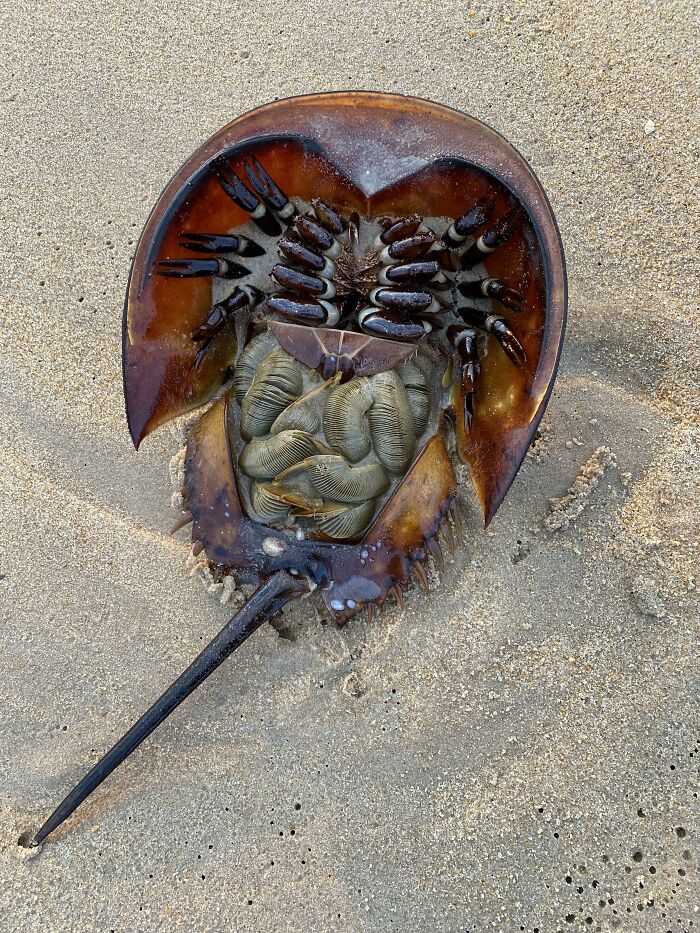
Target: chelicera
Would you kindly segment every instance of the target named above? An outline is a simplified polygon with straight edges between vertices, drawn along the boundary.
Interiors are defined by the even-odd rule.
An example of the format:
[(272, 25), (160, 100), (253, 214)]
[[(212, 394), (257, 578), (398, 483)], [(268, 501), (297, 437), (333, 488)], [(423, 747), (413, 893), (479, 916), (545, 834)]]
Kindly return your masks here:
[(124, 378), (129, 426), (136, 446), (156, 426), (194, 409), (200, 412), (188, 429), (184, 510), (176, 528), (191, 524), (193, 545), (218, 580), (228, 575), (258, 588), (212, 643), (78, 784), (27, 845), (38, 845), (250, 634), (291, 599), (317, 594), (339, 624), (361, 610), (371, 614), (391, 594), (401, 602), (402, 587), (412, 574), (426, 586), (425, 560), (442, 561), (439, 536), (450, 542), (458, 518), (452, 449), (468, 465), (488, 524), (503, 499), (521, 463), (551, 391), (563, 334), (566, 294), (563, 256), (554, 218), (541, 186), (523, 159), (502, 137), (474, 119), (425, 101), (382, 94), (340, 93), (280, 101), (247, 114), (219, 132), (187, 162), (163, 192), (144, 230), (133, 265), (124, 316)]

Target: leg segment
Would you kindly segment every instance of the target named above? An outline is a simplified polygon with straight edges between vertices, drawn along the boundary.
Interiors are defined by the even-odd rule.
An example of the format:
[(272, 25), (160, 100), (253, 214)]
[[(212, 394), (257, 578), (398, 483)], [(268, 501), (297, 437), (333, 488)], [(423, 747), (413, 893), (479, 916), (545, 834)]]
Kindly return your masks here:
[(516, 367), (521, 368), (526, 362), (526, 355), (522, 346), (503, 318), (472, 307), (462, 306), (456, 310), (467, 324), (472, 325), (494, 335), (507, 356)]
[(268, 174), (256, 157), (252, 156), (244, 161), (244, 169), (249, 183), (256, 193), (266, 205), (275, 211), (285, 224), (290, 225), (297, 212), (296, 207)]
[(456, 351), (460, 367), (462, 393), (464, 401), (464, 421), (466, 428), (470, 431), (473, 418), (473, 403), (480, 372), (480, 366), (476, 334), (472, 328), (454, 324), (447, 328), (447, 336)]
[(191, 233), (183, 232), (180, 236), (179, 245), (193, 252), (209, 254), (234, 253), (248, 257), (258, 257), (265, 254), (265, 250), (255, 242), (243, 236), (199, 233)]
[(225, 259), (175, 259), (173, 260), (160, 260), (155, 265), (155, 270), (158, 275), (179, 278), (216, 277), (228, 279), (238, 279), (250, 273), (249, 269), (242, 265)]
[(508, 287), (503, 281), (493, 278), (487, 278), (476, 281), (463, 282), (458, 285), (459, 292), (466, 297), (486, 297), (493, 298), (509, 310), (517, 313), (522, 311), (523, 301), (523, 295), (517, 291)]
[(237, 312), (248, 306), (252, 307), (259, 302), (262, 296), (258, 289), (251, 286), (236, 287), (227, 298), (213, 306), (204, 324), (191, 334), (193, 340), (203, 340), (216, 335), (231, 318)]
[(392, 222), (388, 222), (386, 227), (377, 239), (377, 246), (386, 246), (411, 236), (416, 233), (421, 224), (422, 219), (419, 215), (413, 214)]
[(462, 269), (468, 268), (482, 261), (510, 238), (515, 232), (521, 220), (520, 210), (516, 207), (512, 209), (488, 228), (462, 255), (460, 263)]
[(421, 257), (430, 250), (436, 241), (436, 235), (432, 231), (423, 233), (417, 233), (410, 237), (395, 242), (384, 248), (379, 257), (381, 261), (388, 265)]
[(433, 288), (444, 284), (447, 280), (440, 268), (438, 260), (426, 260), (388, 266), (383, 268), (378, 276), (379, 283), (385, 285), (415, 285), (429, 283)]
[(450, 227), (443, 236), (443, 241), (448, 248), (457, 249), (482, 226), (487, 222), (494, 208), (495, 196), (491, 193), (486, 192), (471, 209), (459, 217)]
[(298, 292), (303, 295), (309, 295), (318, 298), (332, 299), (335, 295), (335, 285), (328, 279), (311, 275), (294, 268), (278, 264), (272, 268), (271, 277), (280, 285), (286, 289)]
[(298, 214), (294, 221), (294, 225), (301, 238), (313, 248), (327, 254), (331, 258), (340, 252), (340, 245), (331, 232), (310, 217)]
[(327, 278), (331, 278), (335, 272), (335, 268), (331, 260), (312, 249), (297, 241), (284, 236), (277, 241), (277, 247), (280, 254), (290, 261)]
[(204, 324), (191, 334), (192, 339), (202, 343), (193, 361), (192, 366), (195, 370), (199, 369), (206, 354), (214, 341), (224, 327), (236, 313), (247, 307), (253, 308), (261, 299), (262, 295), (257, 288), (250, 286), (237, 287), (227, 298), (213, 306)]
[(301, 297), (297, 294), (286, 292), (270, 297), (266, 302), (264, 310), (276, 314), (293, 323), (315, 326), (335, 327), (339, 319), (339, 312), (335, 305), (328, 301), (311, 297)]
[(280, 225), (265, 203), (249, 190), (224, 159), (218, 159), (213, 166), (213, 171), (222, 188), (238, 207), (250, 214), (252, 220), (261, 231), (269, 236), (278, 236), (281, 231)]
[(430, 322), (414, 319), (399, 311), (373, 306), (366, 306), (357, 315), (358, 322), (363, 331), (373, 336), (403, 341), (417, 341), (432, 329)]
[(372, 290), (369, 296), (371, 302), (389, 310), (411, 314), (432, 314), (443, 310), (442, 306), (429, 291), (420, 291), (404, 290), (386, 287), (379, 287)]
[(340, 235), (345, 231), (347, 224), (343, 217), (325, 201), (319, 198), (314, 198), (311, 202), (318, 221), (331, 233), (335, 235)]

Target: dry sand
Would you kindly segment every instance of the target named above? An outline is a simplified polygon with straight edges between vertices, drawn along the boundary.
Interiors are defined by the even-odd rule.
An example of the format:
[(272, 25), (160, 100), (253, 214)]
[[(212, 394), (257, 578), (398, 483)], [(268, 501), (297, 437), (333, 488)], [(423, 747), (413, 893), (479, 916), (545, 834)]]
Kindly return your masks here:
[[(0, 594), (5, 649), (1, 691), (0, 927), (4, 931), (398, 931), (471, 933), (563, 930), (692, 931), (700, 928), (698, 625), (698, 437), (697, 224), (697, 19), (688, 0), (629, 3), (400, 3), (32, 3), (16, 0), (1, 14), (3, 147), (0, 222), (2, 248)], [(431, 97), (472, 113), (507, 135), (530, 160), (550, 195), (563, 234), (570, 270), (570, 327), (560, 375), (539, 439), (491, 530), (481, 530), (471, 495), (463, 545), (433, 596), (410, 592), (404, 612), (392, 606), (371, 627), (360, 617), (340, 633), (308, 613), (291, 615), (284, 639), (267, 625), (33, 857), (15, 845), (20, 832), (34, 825), (222, 624), (227, 612), (186, 573), (187, 545), (164, 534), (170, 523), (168, 463), (176, 441), (166, 427), (134, 454), (127, 437), (120, 386), (120, 310), (134, 242), (160, 188), (191, 151), (234, 115), (277, 96), (354, 86)]]

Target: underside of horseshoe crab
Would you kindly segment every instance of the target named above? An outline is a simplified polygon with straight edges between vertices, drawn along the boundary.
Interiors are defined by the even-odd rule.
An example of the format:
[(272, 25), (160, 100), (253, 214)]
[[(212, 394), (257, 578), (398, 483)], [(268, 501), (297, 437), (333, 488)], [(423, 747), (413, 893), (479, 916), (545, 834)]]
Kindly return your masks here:
[(425, 584), (425, 558), (441, 559), (439, 539), (457, 521), (455, 472), (450, 450), (469, 466), (487, 524), (492, 519), (519, 467), (551, 392), (564, 328), (566, 289), (563, 255), (556, 225), (543, 190), (522, 157), (500, 136), (476, 120), (430, 102), (382, 94), (336, 93), (275, 102), (243, 116), (216, 134), (183, 166), (161, 195), (145, 227), (132, 268), (124, 318), (124, 381), (129, 428), (136, 446), (156, 427), (191, 410), (199, 411), (188, 432), (183, 514), (176, 527), (192, 524), (192, 540), (217, 581), (229, 575), (257, 587), (252, 597), (186, 671), (84, 778), (31, 840), (33, 846), (43, 841), (128, 754), (258, 626), (291, 599), (315, 592), (340, 624), (362, 609), (371, 612), (414, 575)]

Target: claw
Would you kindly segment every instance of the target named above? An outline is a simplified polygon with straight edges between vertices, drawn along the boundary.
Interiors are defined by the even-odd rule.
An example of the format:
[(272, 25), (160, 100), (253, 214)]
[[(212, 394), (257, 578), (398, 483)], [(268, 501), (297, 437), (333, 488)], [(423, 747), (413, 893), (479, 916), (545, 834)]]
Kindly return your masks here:
[(232, 170), (224, 160), (220, 158), (213, 166), (213, 171), (222, 188), (234, 202), (242, 209), (251, 214), (260, 208), (260, 201), (243, 183), (236, 173)]
[(191, 365), (192, 369), (199, 370), (205, 356), (216, 338), (227, 323), (231, 320), (235, 313), (246, 307), (254, 307), (260, 300), (262, 296), (259, 290), (251, 286), (236, 287), (227, 298), (213, 306), (205, 322), (190, 335), (194, 341), (204, 341), (197, 352)]
[(461, 369), (462, 385), (465, 395), (472, 396), (476, 390), (478, 379), (480, 372), (480, 366), (477, 357), (462, 365)]
[(507, 356), (516, 367), (520, 368), (526, 364), (527, 358), (524, 349), (513, 332), (503, 318), (496, 315), (491, 315), (482, 310), (466, 306), (461, 306), (457, 310), (468, 324), (474, 325), (494, 335)]
[(291, 223), (297, 212), (296, 207), (274, 181), (254, 155), (244, 161), (244, 168), (248, 181), (260, 198), (282, 218), (287, 225)]
[(463, 394), (463, 412), (465, 428), (467, 432), (470, 432), (473, 420), (474, 406), (474, 391), (465, 391)]
[(472, 330), (471, 336), (465, 338), (463, 345), (464, 349), (463, 356), (464, 360), (460, 368), (461, 382), (464, 397), (469, 403), (465, 409), (465, 413), (468, 417), (468, 427), (470, 427), (473, 413), (473, 402), (476, 391), (481, 370), (476, 342), (476, 336)]
[(230, 320), (234, 313), (241, 310), (247, 306), (252, 307), (259, 302), (262, 296), (259, 290), (251, 286), (236, 287), (226, 299), (213, 305), (205, 322), (191, 334), (192, 339), (198, 341), (214, 337), (218, 334), (225, 324)]
[(206, 355), (214, 342), (215, 337), (213, 336), (204, 341), (198, 350), (192, 362), (191, 368), (198, 372)]
[(517, 368), (521, 368), (526, 364), (527, 360), (525, 350), (502, 318), (497, 318), (491, 322), (490, 329), (511, 361)]
[(463, 270), (483, 261), (485, 257), (489, 255), (506, 242), (515, 232), (521, 220), (520, 209), (515, 207), (497, 221), (468, 248), (462, 256), (460, 263)]
[(480, 366), (476, 334), (473, 329), (456, 325), (450, 325), (447, 330), (448, 339), (456, 349), (460, 364), (462, 394), (464, 407), (464, 420), (467, 431), (471, 429), (473, 417), (473, 403), (480, 373)]
[(348, 239), (351, 249), (356, 252), (358, 251), (360, 244), (360, 239), (359, 232), (361, 223), (359, 213), (356, 211), (352, 211), (348, 224)]
[(211, 254), (226, 253), (234, 253), (248, 257), (256, 257), (264, 255), (265, 251), (260, 245), (245, 237), (233, 235), (227, 235), (183, 232), (180, 236), (179, 242), (180, 246), (194, 252)]
[(460, 246), (482, 226), (489, 218), (494, 208), (495, 198), (494, 194), (487, 192), (476, 203), (471, 209), (459, 217), (446, 232), (443, 237), (443, 241), (448, 248), (454, 249)]
[(178, 260), (161, 260), (155, 263), (156, 274), (163, 276), (181, 278), (212, 277), (219, 277), (229, 279), (238, 279), (250, 273), (249, 269), (237, 263), (222, 259), (182, 259)]
[(464, 297), (488, 297), (496, 300), (505, 307), (514, 312), (519, 312), (523, 310), (524, 297), (521, 293), (508, 287), (503, 281), (492, 277), (470, 282), (463, 282), (458, 285), (458, 289)]
[(249, 190), (238, 176), (223, 159), (218, 159), (213, 166), (213, 171), (221, 186), (238, 207), (250, 214), (253, 222), (268, 236), (278, 236), (281, 231), (281, 227), (276, 219), (268, 210), (265, 204)]

